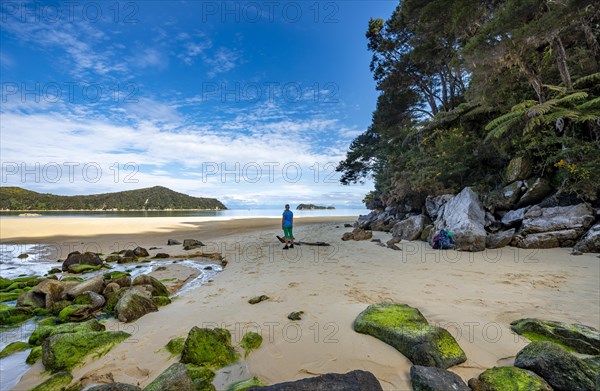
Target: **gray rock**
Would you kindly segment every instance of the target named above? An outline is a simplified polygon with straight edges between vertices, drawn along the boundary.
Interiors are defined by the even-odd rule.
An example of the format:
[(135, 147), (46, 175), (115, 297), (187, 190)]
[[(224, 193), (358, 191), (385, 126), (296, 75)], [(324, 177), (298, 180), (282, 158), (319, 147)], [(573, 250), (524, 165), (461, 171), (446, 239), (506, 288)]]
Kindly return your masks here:
[(587, 233), (576, 243), (574, 249), (581, 252), (587, 252), (600, 253), (600, 222), (591, 227)]
[(502, 218), (501, 221), (504, 226), (511, 227), (518, 226), (522, 221), (525, 217), (525, 213), (529, 210), (529, 206), (515, 210), (508, 211)]
[(90, 252), (86, 252), (82, 254), (78, 251), (70, 253), (67, 257), (67, 259), (63, 262), (62, 267), (62, 271), (68, 271), (69, 266), (77, 264), (84, 265), (98, 266), (102, 265), (103, 261), (98, 254)]
[(198, 248), (206, 245), (202, 243), (203, 242), (193, 239), (185, 239), (183, 242), (183, 246), (185, 250), (189, 250)]
[(20, 294), (17, 299), (17, 307), (43, 308), (46, 308), (46, 303), (45, 296), (39, 293), (31, 291), (27, 291)]
[(415, 240), (419, 239), (422, 232), (425, 226), (430, 224), (431, 222), (427, 216), (423, 215), (419, 215), (406, 218), (406, 219), (396, 223), (393, 227), (391, 231), (393, 237), (397, 237), (403, 240)]
[(162, 296), (169, 297), (169, 292), (167, 288), (160, 281), (153, 277), (148, 275), (138, 275), (134, 280), (132, 286), (143, 285), (149, 285), (153, 296)]
[(525, 235), (537, 233), (557, 231), (574, 229), (582, 232), (590, 226), (594, 219), (592, 208), (588, 205), (583, 203), (577, 205), (562, 207), (542, 208), (535, 206), (528, 210), (525, 214), (522, 226), (522, 233)]
[(137, 257), (148, 257), (149, 255), (148, 251), (145, 248), (137, 246), (133, 251), (134, 255)]
[(44, 297), (46, 309), (50, 309), (55, 302), (60, 301), (62, 297), (64, 292), (67, 288), (77, 284), (78, 283), (67, 283), (51, 279), (45, 279), (32, 289), (32, 292)]
[(545, 179), (539, 178), (528, 180), (525, 183), (527, 190), (519, 200), (516, 207), (522, 207), (535, 204), (541, 201), (552, 192), (552, 188), (549, 182)]
[(91, 306), (90, 311), (94, 311), (104, 306), (105, 302), (106, 302), (105, 298), (101, 295), (97, 293), (91, 291), (87, 291), (82, 294), (76, 297), (73, 304), (83, 304)]
[(556, 391), (589, 391), (594, 390), (596, 377), (594, 369), (582, 360), (573, 355), (559, 345), (551, 342), (544, 341), (540, 342), (533, 342), (528, 345), (518, 353), (515, 359), (515, 366), (521, 368), (529, 370), (540, 376)]
[(515, 233), (515, 229), (511, 227), (511, 229), (493, 234), (488, 234), (486, 241), (486, 248), (493, 249), (504, 247), (509, 245), (512, 241)]
[(508, 185), (503, 188), (500, 193), (498, 199), (495, 200), (495, 207), (499, 209), (511, 209), (517, 202), (521, 196), (522, 192), (523, 182), (521, 181), (515, 181)]
[(121, 322), (131, 322), (136, 320), (148, 313), (158, 311), (158, 307), (156, 305), (151, 299), (151, 294), (143, 289), (141, 286), (136, 286), (125, 292), (118, 301), (114, 309), (115, 315)]
[(531, 175), (532, 170), (532, 166), (530, 161), (523, 157), (514, 157), (509, 163), (506, 169), (505, 176), (505, 183), (510, 183), (519, 180), (523, 180), (527, 178)]
[(382, 391), (382, 387), (376, 377), (371, 372), (360, 370), (355, 370), (344, 374), (339, 374), (331, 373), (295, 381), (282, 383), (261, 387), (251, 387), (246, 391)]
[(489, 232), (495, 233), (499, 231), (502, 227), (502, 224), (498, 221), (496, 220), (495, 216), (491, 213), (487, 211), (485, 213), (485, 229)]
[(181, 363), (174, 363), (164, 371), (154, 380), (150, 384), (144, 388), (144, 391), (193, 391), (196, 389), (185, 365)]
[(419, 366), (420, 365), (413, 365), (410, 370), (410, 377), (413, 391), (472, 391), (464, 382), (461, 377), (454, 373), (440, 368)]
[(168, 239), (167, 245), (177, 245), (181, 244), (181, 242), (175, 239)]
[(517, 247), (530, 249), (531, 248), (544, 248), (567, 247), (571, 245), (580, 235), (579, 231), (572, 229), (567, 230), (557, 231), (539, 233), (526, 235), (527, 236), (519, 235), (515, 236), (515, 239), (512, 244)]
[(111, 283), (108, 283), (102, 293), (104, 296), (108, 296), (111, 293), (116, 292), (122, 287), (118, 284), (113, 282), (109, 282)]
[(448, 230), (454, 232), (454, 238), (457, 250), (470, 251), (482, 251), (485, 249), (487, 233), (484, 228), (485, 222), (485, 213), (481, 203), (478, 198), (477, 194), (472, 191), (470, 187), (466, 187), (457, 195), (448, 201), (444, 206), (443, 210), (436, 220), (433, 232), (437, 232), (442, 229)]
[(103, 276), (99, 275), (91, 278), (85, 281), (80, 283), (66, 291), (67, 298), (73, 299), (78, 296), (82, 295), (85, 292), (89, 291), (97, 293), (102, 293), (105, 287), (104, 280)]
[(452, 194), (447, 194), (438, 196), (435, 197), (429, 196), (426, 198), (425, 205), (426, 211), (429, 217), (433, 220), (437, 218), (441, 208), (451, 199), (454, 197)]

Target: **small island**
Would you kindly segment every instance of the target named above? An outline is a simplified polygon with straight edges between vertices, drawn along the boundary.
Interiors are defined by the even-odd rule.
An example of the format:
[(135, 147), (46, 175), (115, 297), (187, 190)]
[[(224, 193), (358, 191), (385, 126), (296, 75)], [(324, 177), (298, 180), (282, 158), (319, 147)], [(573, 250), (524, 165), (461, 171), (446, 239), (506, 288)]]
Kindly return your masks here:
[(323, 206), (311, 204), (299, 204), (296, 209), (299, 210), (332, 210), (336, 208), (333, 206)]

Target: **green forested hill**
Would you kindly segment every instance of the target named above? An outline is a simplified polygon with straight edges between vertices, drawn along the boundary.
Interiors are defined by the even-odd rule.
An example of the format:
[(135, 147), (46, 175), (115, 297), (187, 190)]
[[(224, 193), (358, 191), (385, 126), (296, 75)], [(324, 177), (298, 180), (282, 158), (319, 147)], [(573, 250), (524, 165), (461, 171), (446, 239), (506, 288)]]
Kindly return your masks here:
[(371, 126), (353, 141), (345, 159), (338, 166), (344, 184), (361, 182), (370, 177), (374, 178), (376, 190), (365, 199), (389, 206), (413, 201), (413, 208), (419, 210), (426, 196), (457, 192), (468, 185), (483, 193), (492, 194), (508, 182), (507, 167), (517, 157), (531, 166), (530, 177), (547, 178), (555, 192), (574, 195), (589, 201), (600, 200), (600, 6), (597, 1), (585, 0), (402, 0), (387, 20), (371, 18), (367, 30), (368, 49), (372, 52), (371, 70), (380, 93)]
[(199, 198), (179, 193), (164, 187), (156, 186), (156, 187), (120, 192), (90, 195), (63, 196), (48, 194), (43, 194), (16, 187), (0, 187), (0, 210), (108, 210), (112, 209), (127, 210), (152, 210), (175, 209), (228, 209), (219, 200), (212, 198)]

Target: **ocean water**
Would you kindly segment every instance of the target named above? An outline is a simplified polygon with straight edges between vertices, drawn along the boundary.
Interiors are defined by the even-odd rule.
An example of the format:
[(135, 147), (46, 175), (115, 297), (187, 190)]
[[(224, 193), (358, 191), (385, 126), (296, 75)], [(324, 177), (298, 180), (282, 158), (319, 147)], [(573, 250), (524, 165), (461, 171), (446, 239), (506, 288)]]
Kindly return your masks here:
[[(52, 211), (32, 212), (40, 215), (39, 218), (50, 217), (88, 217), (107, 218), (130, 217), (234, 217), (279, 217), (283, 212), (283, 208), (269, 208), (267, 209), (233, 209), (216, 211), (216, 210), (167, 211)], [(357, 216), (363, 214), (367, 214), (371, 211), (363, 208), (343, 208), (345, 209), (322, 210), (292, 210), (296, 217), (307, 216)], [(0, 218), (4, 219), (17, 218), (24, 218), (20, 214), (25, 212), (0, 212)]]

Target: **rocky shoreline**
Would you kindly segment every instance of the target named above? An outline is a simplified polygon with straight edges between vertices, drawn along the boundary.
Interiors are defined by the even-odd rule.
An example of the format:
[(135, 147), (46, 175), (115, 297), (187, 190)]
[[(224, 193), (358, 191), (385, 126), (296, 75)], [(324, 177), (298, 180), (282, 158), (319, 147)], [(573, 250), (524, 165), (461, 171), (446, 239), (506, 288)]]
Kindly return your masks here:
[(572, 247), (574, 254), (589, 252), (600, 252), (600, 208), (595, 209), (589, 204), (575, 199), (550, 194), (551, 188), (541, 177), (529, 180), (517, 180), (504, 187), (499, 194), (488, 195), (483, 201), (469, 186), (456, 195), (448, 194), (426, 198), (423, 206), (414, 206), (409, 202), (403, 205), (383, 207), (380, 202), (372, 202), (368, 205), (373, 211), (367, 215), (361, 215), (354, 226), (364, 230), (391, 232), (393, 238), (390, 244), (406, 240), (421, 240), (431, 243), (433, 236), (442, 229), (454, 232), (457, 251), (480, 251), (510, 246), (529, 249), (563, 247)]

